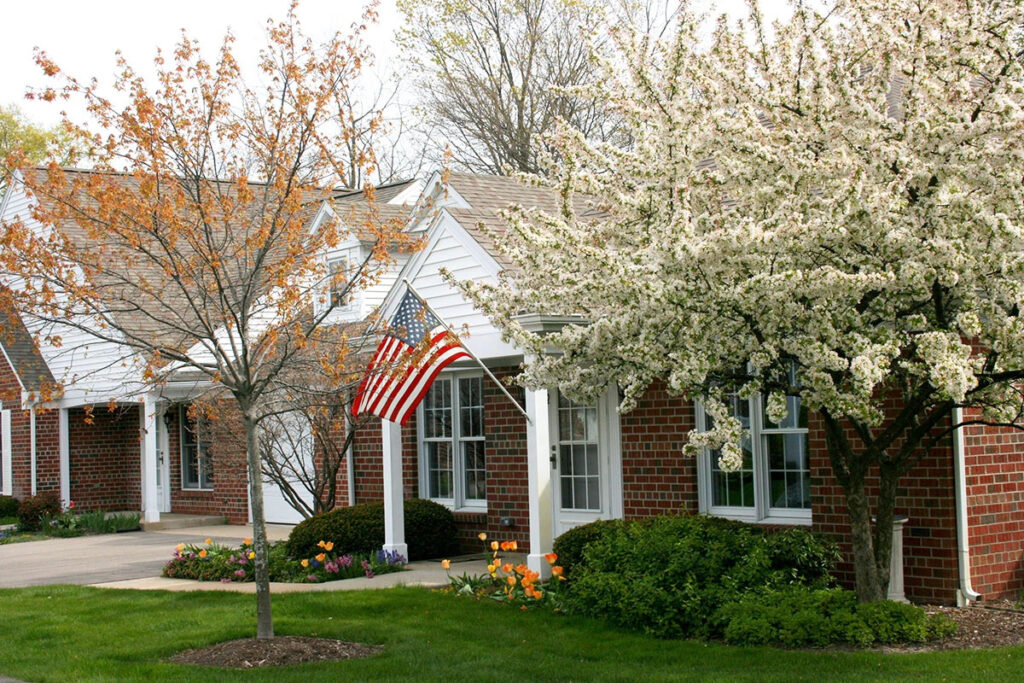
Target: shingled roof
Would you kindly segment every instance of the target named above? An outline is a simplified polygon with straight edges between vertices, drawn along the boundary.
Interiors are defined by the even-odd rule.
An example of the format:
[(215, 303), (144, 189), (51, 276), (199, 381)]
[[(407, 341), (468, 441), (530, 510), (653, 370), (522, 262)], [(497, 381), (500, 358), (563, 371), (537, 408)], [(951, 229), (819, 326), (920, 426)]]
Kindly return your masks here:
[(25, 391), (38, 394), (44, 387), (55, 387), (55, 380), (32, 337), (16, 312), (12, 311), (0, 317), (0, 345)]

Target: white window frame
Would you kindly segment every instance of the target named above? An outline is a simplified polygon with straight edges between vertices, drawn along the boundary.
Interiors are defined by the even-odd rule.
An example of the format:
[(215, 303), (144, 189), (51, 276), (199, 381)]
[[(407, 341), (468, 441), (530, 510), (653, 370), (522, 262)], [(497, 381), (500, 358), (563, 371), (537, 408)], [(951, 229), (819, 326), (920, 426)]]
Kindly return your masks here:
[[(768, 458), (767, 438), (769, 434), (784, 433), (802, 433), (808, 436), (805, 446), (808, 460), (808, 470), (810, 463), (809, 436), (807, 428), (785, 428), (765, 427), (763, 421), (763, 397), (759, 395), (749, 399), (751, 452), (754, 483), (754, 503), (753, 507), (723, 506), (713, 505), (712, 452), (704, 448), (698, 458), (698, 508), (700, 513), (747, 522), (786, 525), (812, 525), (812, 508), (778, 508), (770, 506), (770, 470)], [(698, 400), (695, 407), (697, 431), (707, 430), (708, 419), (702, 403)]]
[[(327, 260), (327, 280), (325, 304), (328, 308), (332, 306), (332, 301), (335, 295), (334, 288), (335, 266), (341, 263), (341, 269), (346, 275), (346, 280), (351, 271), (352, 261), (350, 252), (343, 252)], [(349, 311), (353, 309), (354, 293), (350, 290), (342, 297), (343, 301), (333, 307), (332, 311)]]
[(179, 409), (179, 422), (180, 490), (185, 491), (201, 491), (210, 492), (215, 490), (215, 484), (204, 475), (204, 471), (212, 471), (212, 464), (207, 467), (203, 467), (203, 460), (207, 461), (212, 457), (210, 450), (212, 443), (207, 442), (207, 447), (203, 449), (203, 439), (201, 431), (201, 422), (197, 422), (196, 427), (195, 442), (198, 454), (197, 463), (199, 478), (197, 485), (186, 485), (186, 466), (185, 435), (188, 430), (188, 406), (182, 405)]
[[(487, 499), (465, 499), (465, 464), (461, 444), (470, 441), (483, 442), (486, 452), (486, 401), (484, 393), (483, 374), (478, 371), (442, 372), (435, 381), (451, 381), (451, 394), (452, 428), (450, 437), (439, 439), (426, 439), (425, 434), (425, 400), (417, 407), (417, 450), (419, 469), (419, 482), (420, 496), (442, 504), (454, 511), (487, 512)], [(429, 483), (429, 467), (428, 456), (425, 444), (429, 441), (449, 441), (452, 449), (452, 498), (430, 498)], [(464, 437), (461, 433), (461, 425), (458, 383), (464, 379), (479, 379), (481, 383), (481, 399), (484, 403), (483, 418), (484, 436)], [(487, 457), (485, 453), (485, 478)]]

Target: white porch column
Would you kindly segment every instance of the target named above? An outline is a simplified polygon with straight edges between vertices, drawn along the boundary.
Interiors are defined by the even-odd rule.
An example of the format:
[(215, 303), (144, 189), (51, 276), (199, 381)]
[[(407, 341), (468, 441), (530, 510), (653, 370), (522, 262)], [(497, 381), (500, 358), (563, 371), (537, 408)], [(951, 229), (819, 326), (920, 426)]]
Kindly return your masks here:
[(58, 429), (60, 493), (61, 500), (65, 507), (71, 502), (70, 483), (70, 446), (68, 409), (61, 407), (58, 411)]
[(141, 485), (143, 521), (148, 522), (158, 522), (160, 517), (157, 479), (158, 453), (157, 449), (156, 406), (151, 396), (147, 395), (143, 400), (140, 406), (140, 419), (142, 435), (141, 446), (142, 481)]
[(528, 480), (530, 549), (527, 563), (530, 569), (539, 573), (543, 579), (550, 576), (550, 567), (543, 555), (552, 551), (553, 539), (553, 512), (551, 450), (549, 420), (548, 391), (544, 389), (534, 391), (527, 388), (525, 395), (526, 410), (530, 420), (527, 424)]
[(408, 560), (408, 548), (404, 536), (404, 516), (401, 425), (387, 420), (382, 420), (383, 481), (384, 495), (385, 539), (383, 549), (387, 551), (396, 551)]

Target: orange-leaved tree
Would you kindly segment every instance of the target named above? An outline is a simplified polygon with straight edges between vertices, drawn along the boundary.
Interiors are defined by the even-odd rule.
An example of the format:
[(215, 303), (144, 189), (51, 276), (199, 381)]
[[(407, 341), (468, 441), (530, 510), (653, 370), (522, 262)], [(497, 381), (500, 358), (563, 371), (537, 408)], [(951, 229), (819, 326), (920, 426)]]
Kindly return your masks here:
[[(348, 333), (330, 324), (337, 293), (369, 287), (394, 263), (396, 251), (417, 245), (376, 208), (370, 187), (364, 209), (342, 219), (312, 220), (339, 178), (350, 177), (352, 163), (372, 172), (374, 152), (366, 147), (355, 159), (343, 153), (353, 132), (342, 113), (368, 53), (360, 35), (376, 15), (372, 4), (351, 31), (317, 43), (303, 34), (293, 3), (284, 21), (268, 23), (266, 47), (260, 52), (258, 86), (247, 84), (233, 55), (230, 33), (213, 60), (204, 59), (197, 44), (184, 35), (171, 56), (155, 59), (156, 81), (151, 85), (120, 57), (114, 95), (104, 96), (95, 81), (86, 83), (70, 77), (40, 51), (36, 61), (54, 84), (34, 95), (49, 100), (82, 98), (90, 117), (89, 123), (65, 121), (65, 126), (89, 142), (95, 167), (88, 171), (29, 166), (15, 152), (5, 160), (8, 174), (33, 198), (30, 211), (4, 223), (0, 247), (0, 270), (14, 295), (1, 299), (27, 319), (40, 342), (60, 345), (69, 330), (126, 350), (120, 361), (137, 386), (158, 387), (170, 378), (186, 377), (205, 388), (211, 403), (232, 403), (244, 425), (255, 556), (258, 637), (273, 637), (258, 441), (260, 422), (292, 402), (298, 376), (308, 385), (311, 367), (319, 373), (315, 383), (323, 388), (350, 382), (359, 369)], [(351, 236), (368, 246), (366, 257), (343, 272), (328, 272), (324, 254)]]

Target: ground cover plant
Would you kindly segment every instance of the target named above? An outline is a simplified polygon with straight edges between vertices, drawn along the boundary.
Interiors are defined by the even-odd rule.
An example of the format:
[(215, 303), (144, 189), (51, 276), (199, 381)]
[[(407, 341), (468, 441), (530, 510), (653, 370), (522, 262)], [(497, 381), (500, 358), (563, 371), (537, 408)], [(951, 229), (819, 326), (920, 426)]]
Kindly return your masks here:
[[(288, 553), (294, 557), (307, 557), (317, 554), (320, 541), (329, 541), (346, 553), (371, 554), (384, 544), (384, 509), (382, 501), (340, 508), (308, 518), (292, 529), (287, 542)], [(433, 501), (421, 499), (404, 500), (405, 535), (408, 545), (409, 559), (414, 560), (444, 557), (457, 551), (458, 546), (454, 516), (449, 509)]]
[(44, 493), (15, 502), (17, 532), (4, 534), (0, 539), (0, 543), (41, 539), (48, 537), (72, 537), (90, 534), (102, 534), (136, 530), (140, 528), (140, 514), (131, 512), (113, 513), (101, 511), (79, 511), (71, 500), (65, 509), (58, 498), (53, 493)]
[(322, 637), (382, 646), (381, 654), (364, 659), (243, 672), (181, 666), (168, 661), (179, 652), (251, 635), (255, 619), (251, 596), (218, 591), (204, 592), (121, 591), (68, 586), (54, 586), (0, 591), (5, 633), (0, 640), (0, 674), (28, 681), (220, 681), (244, 679), (248, 681), (373, 680), (470, 680), (485, 677), (489, 681), (558, 680), (652, 681), (705, 680), (821, 681), (824, 673), (829, 680), (1015, 680), (1024, 666), (1024, 648), (897, 655), (860, 651), (794, 651), (687, 641), (666, 641), (614, 628), (600, 621), (541, 610), (518, 611), (488, 600), (469, 600), (416, 588), (335, 592), (292, 593), (273, 596), (281, 634)]
[[(399, 553), (380, 550), (362, 554), (336, 552), (333, 542), (321, 541), (312, 556), (295, 558), (289, 555), (285, 542), (273, 544), (269, 550), (269, 572), (271, 581), (309, 583), (346, 579), (362, 576), (372, 579), (375, 575), (401, 571), (407, 562)], [(234, 547), (215, 543), (207, 538), (204, 544), (178, 544), (173, 557), (162, 569), (163, 576), (203, 581), (240, 582), (254, 582), (254, 553), (251, 539), (245, 539), (240, 546)]]

